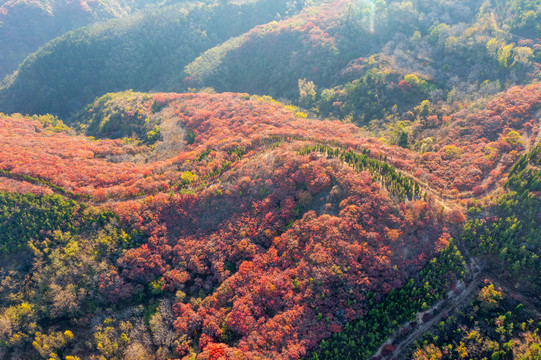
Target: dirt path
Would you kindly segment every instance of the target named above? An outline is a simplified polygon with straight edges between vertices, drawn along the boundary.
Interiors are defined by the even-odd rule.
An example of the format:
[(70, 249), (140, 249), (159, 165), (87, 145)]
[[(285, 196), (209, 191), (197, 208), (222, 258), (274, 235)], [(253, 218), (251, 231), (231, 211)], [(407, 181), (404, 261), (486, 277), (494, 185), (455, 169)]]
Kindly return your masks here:
[(393, 352), (390, 354), (381, 358), (383, 360), (397, 359), (421, 336), (433, 326), (439, 322), (445, 313), (449, 313), (457, 307), (469, 301), (474, 294), (475, 296), (475, 290), (477, 290), (480, 283), (479, 278), (475, 278), (463, 292), (456, 297), (449, 300), (447, 304), (444, 303), (444, 305), (433, 318), (425, 322), (417, 328), (396, 346)]
[[(380, 355), (385, 345), (392, 343), (395, 347), (392, 353), (381, 357), (382, 360), (394, 360), (404, 358), (406, 352), (414, 343), (418, 339), (431, 328), (439, 322), (445, 313), (449, 313), (457, 307), (470, 301), (480, 283), (480, 278), (487, 278), (495, 285), (502, 288), (506, 293), (515, 295), (528, 310), (539, 319), (541, 319), (541, 312), (523, 295), (510, 284), (488, 271), (484, 271), (478, 267), (474, 260), (469, 254), (462, 244), (457, 244), (466, 261), (470, 273), (474, 278), (468, 287), (456, 297), (445, 302), (442, 308), (438, 308), (441, 303), (434, 305), (433, 309), (436, 309), (437, 313), (433, 318), (424, 323), (397, 344), (393, 342), (398, 338), (402, 328), (395, 332), (386, 342), (384, 342), (375, 354)], [(417, 178), (409, 172), (396, 169), (403, 174), (411, 178), (418, 182), (422, 190), (427, 193), (432, 195), (435, 202), (442, 205), (447, 209), (458, 208), (462, 208), (458, 202), (459, 198), (452, 198), (443, 194), (439, 193), (433, 189), (425, 182)], [(524, 153), (529, 152), (532, 148), (541, 143), (541, 129), (539, 129), (535, 141), (525, 141), (525, 148)], [(487, 196), (497, 189), (496, 183), (491, 183), (486, 191), (473, 197), (474, 198), (479, 198)], [(534, 114), (534, 122), (539, 122), (541, 115), (541, 109)]]
[(523, 305), (526, 308), (539, 319), (541, 319), (541, 313), (535, 305), (534, 305), (513, 286), (508, 282), (501, 279), (491, 272), (489, 270), (484, 274), (495, 286), (500, 287), (504, 290), (507, 295), (511, 294), (516, 296)]
[[(534, 144), (532, 144), (528, 150), (529, 150), (534, 146), (541, 143), (541, 127), (541, 123), (537, 125), (540, 127), (537, 135), (535, 142), (534, 140)], [(539, 109), (534, 115), (535, 121), (533, 122), (537, 122), (536, 121), (539, 123), (541, 119), (541, 109)]]
[(492, 23), (495, 29), (496, 30), (500, 30), (499, 26), (498, 25), (494, 11), (491, 12), (491, 17)]
[[(431, 188), (429, 184), (415, 176), (413, 173), (403, 170), (397, 169), (398, 172), (415, 180), (421, 187), (423, 191), (432, 195), (435, 199), (437, 203), (442, 205), (448, 210), (454, 208), (462, 209), (464, 207), (458, 203), (463, 199), (469, 198), (478, 200), (491, 195), (495, 191), (498, 189), (498, 183), (495, 181), (488, 183), (490, 177), (486, 177), (483, 180), (482, 185), (486, 185), (487, 189), (483, 192), (478, 194), (472, 194), (466, 193), (456, 197), (452, 197), (442, 193)], [(539, 129), (536, 138), (532, 143), (529, 136), (523, 135), (525, 149), (522, 153), (527, 153), (538, 144), (541, 144), (541, 123), (539, 123), (541, 119), (541, 108), (533, 114), (534, 123), (538, 123)], [(502, 169), (501, 158), (495, 165), (494, 169)]]
[[(392, 353), (381, 357), (382, 360), (392, 360), (403, 359), (406, 353), (407, 349), (411, 347), (417, 339), (418, 339), (431, 328), (439, 322), (445, 313), (449, 314), (456, 308), (470, 301), (472, 297), (476, 294), (476, 291), (479, 287), (482, 278), (486, 278), (491, 281), (494, 285), (503, 289), (507, 295), (514, 294), (518, 299), (529, 312), (539, 319), (541, 319), (541, 312), (527, 299), (510, 284), (498, 278), (490, 272), (484, 273), (478, 273), (468, 287), (460, 294), (456, 297), (450, 300), (443, 306), (433, 318), (425, 322), (397, 344), (395, 344), (395, 348)], [(380, 348), (376, 354), (380, 354), (385, 345), (392, 342), (387, 341)]]

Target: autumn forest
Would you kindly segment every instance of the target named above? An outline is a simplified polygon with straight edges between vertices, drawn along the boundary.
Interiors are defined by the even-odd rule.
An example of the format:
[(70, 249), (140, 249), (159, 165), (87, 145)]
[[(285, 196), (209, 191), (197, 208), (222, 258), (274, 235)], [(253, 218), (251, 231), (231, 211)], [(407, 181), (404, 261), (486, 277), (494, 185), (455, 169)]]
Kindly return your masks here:
[(0, 359), (13, 360), (201, 360), (446, 359), (537, 360), (541, 358), (541, 7), (539, 0), (170, 0), (58, 1), (0, 0), (0, 167)]

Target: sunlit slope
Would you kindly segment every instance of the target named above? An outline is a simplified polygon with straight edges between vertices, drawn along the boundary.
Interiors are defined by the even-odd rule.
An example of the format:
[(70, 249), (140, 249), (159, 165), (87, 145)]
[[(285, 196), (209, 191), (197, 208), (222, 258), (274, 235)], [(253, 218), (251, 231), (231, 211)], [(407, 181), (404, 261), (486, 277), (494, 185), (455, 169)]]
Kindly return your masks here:
[(286, 1), (261, 0), (250, 2), (219, 3), (191, 2), (140, 13), (125, 18), (97, 24), (68, 33), (54, 40), (25, 60), (7, 87), (0, 91), (0, 108), (5, 112), (36, 113), (52, 113), (66, 116), (79, 110), (94, 98), (107, 92), (130, 89), (143, 90), (181, 90), (183, 86), (183, 68), (203, 51), (260, 23), (265, 23), (274, 18), (277, 12), (298, 11)]
[[(142, 348), (149, 353), (154, 349), (178, 358), (197, 353), (200, 359), (220, 351), (231, 355), (245, 353), (251, 358), (287, 359), (301, 356), (323, 339), (340, 330), (346, 322), (364, 315), (371, 301), (379, 301), (385, 293), (403, 284), (447, 244), (446, 215), (428, 200), (423, 200), (414, 181), (383, 161), (384, 155), (406, 156), (406, 152), (359, 136), (359, 128), (328, 121), (308, 120), (291, 108), (266, 98), (251, 97), (245, 94), (144, 94), (128, 93), (111, 95), (88, 106), (88, 132), (96, 122), (100, 137), (117, 137), (111, 130), (133, 116), (155, 118), (161, 133), (156, 143), (147, 146), (135, 140), (146, 131), (135, 132), (134, 139), (94, 139), (76, 135), (52, 117), (27, 118), (2, 116), (2, 135), (0, 188), (8, 192), (35, 192), (38, 197), (5, 196), (6, 204), (22, 203), (16, 218), (26, 220), (30, 208), (46, 222), (42, 233), (28, 227), (24, 238), (9, 236), (2, 252), (13, 255), (29, 247), (33, 255), (26, 260), (35, 270), (30, 292), (25, 299), (31, 309), (49, 303), (41, 312), (29, 312), (28, 318), (39, 326), (8, 318), (9, 325), (21, 335), (14, 338), (10, 329), (2, 351), (10, 356), (19, 348), (30, 358), (47, 349), (33, 339), (57, 331), (74, 333), (73, 341), (59, 341), (47, 346), (64, 355), (83, 356), (122, 353), (130, 347), (129, 343), (114, 345), (101, 342), (102, 330), (90, 324), (103, 322), (104, 308), (132, 308), (131, 313), (117, 317), (113, 311), (107, 321), (110, 340), (116, 342), (117, 320), (135, 324), (142, 320), (142, 313), (137, 314), (137, 304), (166, 300), (173, 318), (153, 325), (154, 330), (139, 327), (140, 335), (127, 329), (132, 343), (144, 343), (145, 337), (160, 333), (161, 326), (172, 326), (177, 345), (162, 343), (159, 336)], [(18, 290), (2, 288), (2, 317), (18, 308), (20, 298), (7, 295)], [(49, 288), (69, 294), (74, 285), (81, 294), (67, 307)], [(178, 148), (167, 155), (157, 149), (176, 133)], [(88, 316), (81, 326), (74, 327), (57, 319), (77, 319)], [(10, 279), (25, 275), (24, 267), (12, 273)], [(78, 282), (77, 274), (83, 271), (93, 275)], [(48, 215), (39, 204), (53, 204)], [(74, 231), (70, 216), (82, 224)]]
[[(422, 155), (363, 135), (359, 127), (334, 121), (311, 120), (299, 109), (264, 97), (236, 94), (114, 93), (98, 98), (81, 112), (73, 125), (85, 134), (78, 135), (54, 117), (0, 116), (0, 190), (9, 193), (0, 198), (0, 226), (7, 231), (0, 250), (5, 258), (17, 258), (25, 266), (3, 261), (1, 271), (12, 271), (0, 287), (2, 322), (9, 325), (2, 334), (2, 351), (9, 360), (22, 351), (29, 360), (49, 351), (83, 358), (93, 355), (128, 357), (133, 353), (158, 354), (164, 358), (194, 356), (203, 359), (245, 354), (254, 359), (295, 359), (306, 355), (333, 354), (334, 348), (366, 354), (372, 353), (392, 330), (422, 309), (443, 298), (464, 271), (463, 258), (448, 238), (466, 219), (463, 211), (500, 189), (498, 182), (526, 150), (532, 151), (539, 133), (540, 83), (510, 89), (480, 109), (457, 110), (441, 123), (436, 133), (429, 123), (418, 131), (431, 133), (435, 142)], [(350, 335), (364, 345), (353, 348), (333, 345), (347, 340)], [(395, 299), (401, 299), (397, 324), (384, 320), (396, 312)], [(518, 181), (517, 172), (526, 175), (517, 164), (509, 181)], [(28, 278), (25, 288), (15, 285)], [(40, 224), (41, 230), (23, 223)], [(1, 210), (16, 207), (15, 213)]]
[[(502, 2), (497, 6), (508, 10), (496, 12), (481, 1), (457, 2), (398, 1), (378, 2), (343, 0), (334, 0), (309, 8), (293, 18), (275, 21), (255, 28), (218, 46), (207, 51), (186, 67), (186, 86), (201, 87), (210, 86), (219, 91), (244, 91), (289, 99), (326, 116), (341, 118), (352, 117), (357, 124), (366, 125), (373, 119), (383, 120), (396, 103), (400, 112), (411, 110), (424, 98), (433, 101), (458, 99), (462, 101), (496, 93), (510, 84), (522, 84), (539, 75), (541, 47), (533, 34), (535, 26), (530, 26), (519, 35), (518, 24), (523, 16), (537, 16), (530, 6), (512, 1)], [(411, 83), (408, 89), (398, 86), (407, 74), (414, 74), (425, 83)]]
[[(0, 92), (0, 107), (4, 112), (72, 114), (95, 97), (110, 91), (133, 90), (185, 91), (191, 88), (211, 87), (218, 91), (237, 91), (271, 95), (277, 98), (286, 98), (324, 117), (348, 118), (359, 125), (368, 125), (373, 119), (385, 123), (387, 118), (412, 111), (422, 100), (456, 102), (469, 102), (496, 94), (511, 85), (526, 84), (540, 75), (541, 44), (530, 34), (536, 30), (522, 17), (537, 13), (525, 4), (508, 1), (492, 8), (478, 1), (464, 3), (411, 1), (371, 2), (347, 0), (330, 0), (311, 3), (261, 0), (255, 2), (176, 5), (168, 9), (98, 25), (62, 36), (26, 60), (17, 75)], [(509, 11), (501, 11), (506, 5)]]
[[(125, 17), (146, 6), (157, 6), (158, 1), (150, 0), (78, 1), (63, 1), (55, 0), (39, 1), (17, 0), (5, 0), (0, 2), (0, 50), (0, 81), (6, 75), (13, 72), (24, 58), (52, 39), (68, 31), (96, 22), (116, 18)], [(167, 2), (185, 2), (185, 0)]]

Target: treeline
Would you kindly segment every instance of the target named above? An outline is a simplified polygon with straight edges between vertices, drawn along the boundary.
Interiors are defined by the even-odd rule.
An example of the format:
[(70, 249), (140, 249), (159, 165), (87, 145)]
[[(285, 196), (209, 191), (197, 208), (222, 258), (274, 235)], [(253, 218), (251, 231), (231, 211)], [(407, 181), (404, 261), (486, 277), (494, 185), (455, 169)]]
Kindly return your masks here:
[[(541, 171), (539, 167), (541, 164), (541, 156), (539, 156), (541, 151), (541, 145), (537, 145), (530, 153), (522, 155), (520, 158), (511, 169), (505, 186), (523, 195), (529, 194), (529, 192), (537, 192), (541, 191)], [(531, 166), (537, 167), (535, 169)]]
[(340, 333), (334, 334), (330, 339), (322, 341), (318, 349), (307, 358), (311, 360), (338, 359), (369, 359), (387, 338), (397, 330), (401, 324), (414, 320), (416, 313), (427, 309), (439, 300), (444, 299), (453, 281), (463, 278), (465, 267), (465, 262), (455, 244), (451, 242), (448, 247), (426, 265), (414, 279), (410, 279), (402, 288), (391, 290), (380, 303), (375, 305), (373, 299), (370, 299), (370, 305), (374, 305), (370, 311), (363, 317), (347, 324)]
[(148, 94), (137, 93), (130, 91), (116, 93), (108, 93), (98, 98), (92, 103), (86, 106), (75, 118), (75, 125), (88, 136), (92, 136), (98, 138), (127, 138), (134, 137), (134, 140), (139, 140), (146, 144), (153, 144), (159, 140), (161, 134), (160, 129), (160, 123), (161, 117), (153, 115), (161, 109), (154, 100), (151, 110), (144, 104), (153, 98)]
[(500, 0), (495, 2), (495, 6), (499, 14), (511, 13), (515, 15), (505, 20), (504, 23), (510, 26), (510, 32), (515, 35), (532, 38), (537, 37), (541, 34), (541, 7), (538, 2), (525, 0), (518, 0), (504, 1)]
[[(0, 192), (0, 256), (13, 254), (27, 248), (28, 242), (33, 239), (41, 239), (52, 231), (79, 233), (97, 224), (101, 226), (116, 220), (116, 215), (108, 210), (95, 210), (84, 203), (69, 199), (57, 194), (49, 195), (37, 195), (30, 193), (23, 194), (6, 192)], [(121, 245), (125, 247), (134, 246), (132, 242)], [(139, 236), (136, 231), (132, 233), (134, 237)]]
[(541, 267), (541, 202), (540, 189), (541, 169), (539, 169), (541, 147), (539, 145), (528, 153), (521, 156), (511, 170), (506, 184), (507, 192), (495, 201), (494, 206), (495, 216), (485, 219), (477, 219), (471, 220), (465, 225), (463, 237), (463, 241), (472, 248), (474, 255), (493, 255), (492, 270), (507, 279), (518, 279), (523, 286), (523, 290), (541, 301), (539, 297), (541, 286), (541, 275), (539, 271)]
[(319, 115), (327, 117), (332, 116), (343, 119), (348, 118), (360, 125), (369, 125), (370, 121), (377, 119), (384, 120), (390, 116), (396, 116), (404, 114), (404, 120), (414, 120), (414, 107), (430, 97), (431, 92), (438, 88), (435, 84), (420, 78), (414, 74), (401, 75), (388, 69), (389, 64), (383, 64), (379, 62), (371, 64), (367, 61), (361, 61), (351, 65), (351, 72), (360, 72), (361, 76), (341, 87), (332, 88), (323, 90), (320, 95), (307, 103), (308, 107), (315, 109)]
[(408, 199), (422, 198), (424, 194), (416, 181), (400, 173), (391, 165), (384, 161), (377, 160), (369, 156), (371, 151), (366, 149), (360, 154), (350, 150), (343, 150), (322, 144), (307, 146), (299, 151), (300, 154), (305, 155), (313, 152), (317, 152), (325, 154), (330, 157), (336, 157), (349, 164), (357, 171), (362, 171), (367, 170), (371, 173), (375, 180), (380, 182), (391, 194), (395, 196), (401, 201)]

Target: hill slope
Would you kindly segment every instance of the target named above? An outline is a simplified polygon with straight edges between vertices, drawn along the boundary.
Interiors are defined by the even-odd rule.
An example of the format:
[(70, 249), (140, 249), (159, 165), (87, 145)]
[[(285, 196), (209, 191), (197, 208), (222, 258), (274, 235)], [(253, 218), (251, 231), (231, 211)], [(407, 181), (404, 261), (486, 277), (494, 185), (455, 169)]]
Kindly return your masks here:
[(526, 84), (539, 77), (541, 46), (536, 36), (536, 24), (529, 19), (539, 17), (539, 9), (515, 0), (499, 0), (495, 6), (488, 6), (481, 1), (463, 3), (414, 1), (410, 2), (396, 1), (371, 3), (348, 0), (329, 0), (313, 2), (259, 1), (243, 3), (233, 2), (189, 3), (174, 5), (165, 10), (152, 11), (77, 31), (58, 38), (27, 59), (0, 92), (0, 107), (4, 112), (51, 113), (68, 117), (94, 98), (107, 92), (131, 89), (142, 91), (184, 91), (190, 88), (211, 87), (218, 91), (239, 91), (288, 99), (320, 116), (347, 119), (364, 126), (375, 120), (387, 123), (407, 118), (423, 100), (466, 103), (489, 97), (512, 85)]
[(108, 2), (0, 1), (0, 16), (16, 15), (16, 7), (29, 5), (60, 16), (64, 7), (89, 11), (73, 21), (113, 15), (122, 17), (63, 34), (27, 58), (0, 90), (0, 116), (0, 359), (90, 359), (208, 360), (241, 359), (438, 359), (535, 357), (539, 354), (541, 182), (541, 38), (541, 7), (535, 1), (515, 0), (472, 1), (242, 0)]
[[(26, 300), (35, 310), (46, 301), (51, 306), (27, 316), (42, 323), (43, 344), (54, 334), (46, 325), (58, 318), (88, 312), (86, 305), (89, 301), (108, 304), (135, 302), (142, 297), (152, 302), (161, 299), (164, 307), (152, 319), (166, 315), (168, 303), (174, 302), (173, 318), (157, 324), (155, 349), (183, 356), (194, 350), (209, 354), (215, 351), (242, 352), (253, 358), (272, 357), (286, 358), (303, 354), (319, 340), (340, 328), (345, 321), (362, 315), (366, 308), (365, 291), (373, 292), (376, 300), (391, 288), (398, 286), (446, 242), (444, 226), (430, 217), (419, 219), (409, 213), (418, 207), (431, 211), (429, 205), (420, 200), (401, 205), (365, 171), (359, 172), (338, 160), (297, 152), (326, 134), (326, 140), (350, 137), (355, 128), (317, 121), (297, 120), (293, 112), (262, 99), (245, 100), (243, 95), (161, 95), (147, 96), (139, 106), (150, 111), (155, 102), (160, 108), (161, 126), (170, 121), (186, 129), (186, 148), (173, 157), (156, 161), (137, 163), (129, 156), (152, 156), (148, 147), (135, 146), (112, 140), (93, 141), (42, 125), (39, 120), (4, 118), (2, 128), (13, 135), (3, 144), (2, 185), (5, 190), (24, 186), (29, 181), (43, 193), (65, 189), (64, 196), (81, 199), (77, 194), (89, 195), (87, 202), (116, 212), (123, 223), (144, 236), (145, 244), (121, 253), (110, 253), (122, 240), (123, 230), (73, 230), (51, 221), (51, 227), (65, 232), (33, 234), (30, 247), (36, 252), (32, 261), (68, 261), (70, 241), (60, 240), (73, 237), (82, 243), (74, 259), (78, 264), (85, 251), (94, 251), (92, 241), (109, 242), (112, 248), (85, 265), (95, 274), (86, 284), (73, 283), (76, 273), (83, 270), (77, 264), (63, 276), (54, 268), (38, 266), (33, 282), (47, 288), (86, 293), (68, 307), (48, 291), (36, 293)], [(11, 344), (6, 351), (22, 346), (29, 359), (35, 355), (24, 345), (36, 329), (8, 316), (21, 304), (15, 300), (7, 302), (3, 313), (10, 326), (26, 335), (15, 339), (10, 329), (2, 340)], [(100, 330), (92, 325), (103, 313), (92, 313), (85, 326), (72, 327), (67, 322), (61, 332), (71, 330), (76, 338), (99, 337)], [(162, 326), (171, 326), (184, 335), (174, 347), (159, 336)], [(52, 347), (63, 354), (81, 355), (78, 341), (63, 340)], [(115, 349), (98, 345), (96, 340), (86, 352), (115, 355)], [(135, 313), (127, 318), (119, 314), (114, 321), (126, 320), (135, 324), (142, 319)], [(44, 243), (56, 250), (49, 255), (43, 251)], [(6, 300), (13, 290), (5, 286), (2, 290)], [(24, 157), (26, 164), (18, 163), (24, 148), (28, 149)], [(25, 274), (12, 269), (14, 279)], [(146, 339), (134, 337), (132, 341), (141, 343)], [(80, 209), (82, 220), (89, 215)], [(417, 244), (405, 246), (414, 239)], [(272, 345), (261, 347), (261, 341)]]
[[(210, 86), (219, 91), (243, 91), (288, 99), (325, 117), (349, 118), (360, 125), (410, 111), (423, 100), (469, 101), (498, 92), (501, 85), (508, 83), (524, 84), (539, 76), (539, 63), (541, 47), (532, 23), (529, 32), (519, 34), (517, 20), (530, 10), (532, 16), (540, 16), (540, 10), (525, 3), (514, 1), (499, 1), (498, 6), (489, 7), (482, 1), (461, 2), (433, 1), (415, 1), (365, 2), (341, 0), (324, 3), (318, 7), (307, 9), (297, 16), (257, 27), (206, 52), (186, 67), (188, 86)], [(508, 7), (508, 12), (493, 9)]]
[(37, 113), (51, 113), (65, 117), (79, 110), (96, 97), (108, 92), (125, 90), (131, 88), (137, 90), (180, 90), (183, 78), (182, 69), (203, 51), (231, 37), (246, 31), (255, 25), (267, 22), (273, 18), (277, 12), (297, 11), (297, 7), (289, 6), (287, 1), (258, 0), (246, 2), (184, 2), (138, 13), (128, 17), (97, 24), (70, 32), (55, 39), (25, 60), (0, 93), (0, 107), (4, 112)]
[(71, 30), (96, 22), (116, 18), (125, 17), (146, 6), (158, 3), (152, 0), (86, 1), (75, 2), (51, 0), (43, 1), (11, 0), (1, 0), (0, 5), (0, 47), (2, 51), (0, 55), (0, 79), (16, 70), (17, 66), (29, 55), (49, 41)]
[[(102, 356), (160, 358), (197, 354), (198, 358), (236, 357), (294, 359), (305, 355), (322, 340), (344, 329), (349, 321), (374, 317), (370, 311), (376, 303), (391, 304), (398, 291), (411, 291), (407, 282), (433, 257), (448, 246), (452, 260), (441, 260), (435, 264), (454, 264), (451, 268), (439, 267), (421, 273), (421, 285), (435, 289), (425, 294), (418, 291), (408, 316), (441, 297), (460, 275), (460, 256), (449, 242), (449, 231), (455, 231), (464, 220), (459, 202), (448, 201), (423, 181), (423, 173), (441, 169), (442, 182), (464, 177), (452, 170), (454, 161), (428, 162), (404, 149), (362, 136), (357, 127), (334, 122), (303, 119), (305, 114), (267, 98), (251, 97), (245, 94), (144, 94), (129, 92), (108, 95), (87, 107), (78, 120), (83, 130), (104, 139), (94, 140), (74, 133), (54, 117), (17, 118), (2, 116), (0, 190), (12, 192), (34, 192), (37, 196), (4, 195), (4, 207), (21, 209), (3, 221), (30, 220), (39, 213), (45, 224), (39, 231), (34, 228), (11, 228), (24, 233), (24, 238), (10, 233), (2, 250), (19, 261), (3, 261), (2, 273), (8, 276), (0, 289), (3, 306), (0, 318), (6, 326), (0, 336), (2, 355), (10, 359), (22, 351), (29, 360), (48, 353), (85, 357), (91, 354)], [(538, 85), (512, 89), (469, 118), (506, 119), (495, 131), (505, 135), (510, 127), (537, 136), (540, 123), (532, 117), (541, 96)], [(474, 120), (461, 125), (478, 142)], [(430, 156), (445, 156), (445, 141), (442, 137), (442, 148)], [(481, 184), (492, 176), (486, 171), (475, 181)], [(508, 157), (515, 150), (504, 146), (498, 150)], [(494, 164), (489, 168), (508, 170), (506, 163)], [(16, 285), (26, 276), (30, 276), (26, 288)], [(43, 204), (55, 204), (50, 212), (42, 212)], [(447, 131), (458, 125), (460, 112)], [(517, 111), (505, 106), (506, 102), (516, 104)], [(21, 255), (28, 245), (33, 255)], [(160, 134), (149, 139), (149, 129)], [(80, 273), (92, 274), (81, 282)], [(140, 124), (129, 129), (124, 123)]]

